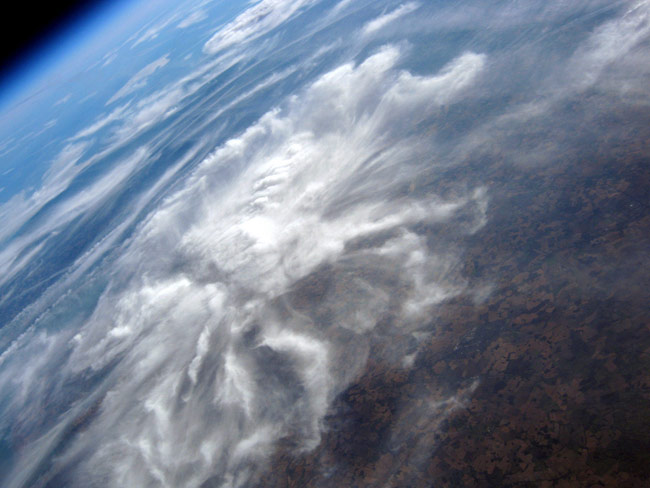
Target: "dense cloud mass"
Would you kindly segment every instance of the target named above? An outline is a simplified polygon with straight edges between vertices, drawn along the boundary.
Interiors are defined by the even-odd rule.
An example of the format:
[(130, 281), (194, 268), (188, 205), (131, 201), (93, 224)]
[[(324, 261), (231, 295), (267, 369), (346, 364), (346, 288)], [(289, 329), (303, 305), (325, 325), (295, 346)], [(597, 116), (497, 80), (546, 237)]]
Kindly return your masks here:
[[(463, 289), (462, 283), (446, 284), (453, 255), (431, 256), (423, 239), (408, 228), (419, 223), (452, 220), (459, 213), (472, 209), (470, 232), (483, 224), (488, 198), (481, 187), (450, 201), (435, 198), (386, 198), (392, 187), (411, 183), (419, 168), (411, 162), (424, 143), (407, 138), (405, 117), (424, 116), (441, 104), (450, 102), (478, 77), (485, 63), (484, 55), (463, 53), (434, 76), (418, 77), (394, 69), (401, 53), (395, 46), (385, 46), (358, 65), (349, 63), (321, 76), (310, 86), (207, 157), (189, 178), (187, 184), (150, 216), (116, 263), (120, 288), (103, 293), (93, 314), (69, 343), (71, 350), (63, 371), (73, 377), (89, 370), (99, 372), (116, 362), (115, 378), (90, 429), (74, 452), (93, 453), (82, 463), (93, 477), (102, 472), (115, 486), (198, 485), (216, 472), (224, 485), (244, 486), (258, 462), (266, 458), (274, 442), (292, 433), (304, 450), (316, 447), (330, 400), (352, 380), (362, 364), (367, 335), (392, 308), (400, 328), (416, 327), (428, 308)], [(296, 310), (291, 302), (292, 287), (327, 263), (330, 285), (318, 307)], [(208, 190), (219, 185), (222, 167), (246, 167), (221, 193)], [(379, 243), (346, 253), (346, 243), (382, 234)], [(398, 300), (392, 294), (396, 285), (407, 289)], [(342, 371), (334, 367), (348, 358), (354, 358)], [(354, 270), (365, 270), (379, 276), (365, 277)], [(337, 327), (349, 332), (326, 332)], [(93, 451), (101, 435), (101, 448)]]
[[(537, 2), (463, 2), (459, 9), (419, 2), (309, 1), (261, 0), (219, 17), (225, 7), (202, 1), (165, 11), (92, 67), (109, 70), (113, 59), (157, 41), (146, 61), (125, 71), (106, 94), (88, 93), (98, 109), (85, 123), (71, 122), (41, 179), (31, 188), (18, 188), (0, 204), (0, 311), (4, 316), (0, 340), (0, 430), (9, 461), (0, 463), (2, 486), (254, 487), (270, 469), (274, 453), (287, 449), (295, 457), (321, 452), (340, 398), (374, 363), (415, 378), (420, 352), (436, 343), (437, 315), (444, 304), (458, 298), (478, 307), (493, 294), (501, 275), (469, 276), (465, 244), (490, 225), (492, 200), (499, 199), (499, 176), (487, 166), (494, 159), (513, 168), (560, 165), (559, 154), (580, 143), (575, 112), (563, 112), (574, 96), (591, 96), (585, 117), (621, 105), (647, 106), (649, 2), (580, 3), (551, 6)], [(466, 408), (482, 380), (480, 373), (425, 395), (421, 392), (395, 400), (396, 421), (378, 445), (394, 454), (410, 428), (407, 413), (436, 432), (452, 413)], [(434, 449), (423, 436), (412, 442), (408, 461), (421, 469)], [(176, 36), (195, 36), (183, 56), (170, 49)], [(76, 99), (56, 92), (55, 113)], [(42, 130), (57, 130), (63, 124), (53, 121)]]

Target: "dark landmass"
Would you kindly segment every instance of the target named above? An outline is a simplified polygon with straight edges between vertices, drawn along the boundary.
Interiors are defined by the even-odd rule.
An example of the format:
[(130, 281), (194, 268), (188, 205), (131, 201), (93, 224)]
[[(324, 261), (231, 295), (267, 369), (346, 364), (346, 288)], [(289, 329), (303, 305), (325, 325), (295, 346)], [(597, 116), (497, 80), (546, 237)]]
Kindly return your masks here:
[[(566, 148), (561, 156), (544, 164), (515, 164), (495, 148), (430, 179), (416, 182), (417, 191), (453, 192), (451, 182), (466, 181), (487, 184), (491, 198), (487, 225), (474, 235), (458, 236), (441, 226), (424, 230), (431, 235), (456, 239), (465, 250), (461, 272), (472, 284), (492, 284), (491, 294), (481, 303), (469, 295), (453, 298), (437, 308), (429, 326), (435, 331), (423, 344), (411, 369), (381, 360), (389, 349), (408, 348), (409, 337), (376, 337), (364, 372), (334, 403), (321, 444), (311, 453), (298, 453), (289, 438), (276, 452), (259, 486), (306, 487), (430, 487), (459, 486), (504, 487), (646, 486), (650, 477), (650, 287), (650, 130), (650, 121), (640, 108), (588, 115), (589, 99), (562, 108), (575, 113), (582, 126), (547, 128), (549, 140)], [(311, 283), (308, 295), (318, 289), (318, 283)], [(579, 141), (588, 135), (589, 144)]]

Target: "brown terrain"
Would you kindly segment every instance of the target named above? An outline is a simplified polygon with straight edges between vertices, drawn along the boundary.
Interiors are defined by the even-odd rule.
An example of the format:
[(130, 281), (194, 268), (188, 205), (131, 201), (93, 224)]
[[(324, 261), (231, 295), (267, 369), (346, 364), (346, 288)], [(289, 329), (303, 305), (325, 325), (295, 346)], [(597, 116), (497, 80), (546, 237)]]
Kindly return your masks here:
[[(407, 337), (376, 341), (362, 375), (338, 397), (326, 422), (322, 443), (312, 452), (296, 452), (290, 440), (276, 451), (260, 486), (293, 487), (442, 487), (451, 486), (508, 487), (646, 487), (650, 478), (650, 249), (650, 134), (647, 114), (636, 110), (589, 117), (585, 112), (583, 126), (573, 127), (574, 134), (558, 135), (549, 129), (548, 139), (565, 143), (562, 156), (534, 166), (518, 165), (494, 148), (469, 162), (409, 187), (444, 195), (446, 182), (463, 180), (486, 185), (491, 196), (487, 225), (471, 236), (448, 237), (465, 250), (460, 272), (471, 283), (493, 287), (482, 303), (471, 296), (456, 297), (439, 306), (430, 320), (434, 333), (424, 341), (411, 369), (383, 360), (385, 349), (399, 348)], [(616, 127), (605, 140), (588, 133), (590, 144), (576, 143), (576, 134), (592, 128)], [(424, 230), (433, 238), (452, 234), (442, 226)], [(589, 101), (566, 110), (586, 110)]]

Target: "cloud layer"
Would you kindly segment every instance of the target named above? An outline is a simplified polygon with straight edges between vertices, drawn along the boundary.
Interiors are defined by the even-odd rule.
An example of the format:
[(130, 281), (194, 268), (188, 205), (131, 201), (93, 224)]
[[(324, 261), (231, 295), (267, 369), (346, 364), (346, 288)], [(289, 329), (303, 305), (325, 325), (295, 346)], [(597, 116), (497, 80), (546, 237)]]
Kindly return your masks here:
[[(70, 379), (111, 370), (108, 389), (86, 432), (58, 463), (80, 463), (73, 480), (80, 485), (100, 476), (110, 486), (198, 486), (210, 478), (224, 486), (245, 486), (261, 468), (277, 440), (293, 437), (300, 449), (311, 449), (319, 443), (323, 419), (334, 396), (352, 380), (365, 362), (369, 336), (379, 322), (392, 314), (404, 334), (422, 327), (422, 315), (439, 301), (459, 293), (466, 285), (450, 272), (455, 255), (433, 256), (423, 237), (411, 229), (417, 223), (453, 221), (459, 213), (470, 211), (475, 227), (483, 223), (487, 194), (479, 188), (450, 201), (432, 195), (386, 198), (392, 190), (416, 177), (420, 167), (412, 161), (427, 144), (409, 139), (407, 118), (424, 117), (442, 103), (451, 103), (476, 81), (486, 63), (484, 55), (462, 53), (434, 76), (416, 76), (395, 68), (402, 54), (396, 46), (386, 46), (359, 64), (349, 63), (325, 74), (283, 106), (268, 113), (238, 137), (228, 141), (203, 161), (182, 189), (149, 218), (115, 265), (113, 283), (83, 327), (69, 341), (62, 375)], [(304, 278), (331, 283), (312, 307), (301, 302)], [(44, 356), (61, 353), (61, 337), (45, 338)], [(224, 187), (224, 171), (240, 168), (237, 176)], [(338, 366), (346, 355), (358, 358), (343, 370)], [(399, 281), (405, 291), (397, 298), (390, 288)], [(364, 241), (378, 235), (383, 237), (373, 245)], [(33, 382), (23, 372), (20, 381)]]
[(382, 30), (389, 24), (414, 11), (418, 9), (420, 5), (416, 2), (409, 2), (399, 6), (399, 7), (374, 19), (366, 24), (363, 29), (363, 32), (366, 36)]
[(251, 41), (272, 30), (287, 21), (300, 9), (315, 2), (311, 0), (261, 0), (238, 16), (231, 22), (219, 29), (205, 44), (204, 50), (209, 53), (216, 53), (234, 45), (240, 44)]
[[(369, 18), (344, 0), (330, 10), (329, 22), (358, 14), (358, 30), (344, 42), (334, 36), (324, 49), (321, 38), (313, 59), (296, 62), (281, 49), (273, 52), (252, 44), (318, 2), (312, 1), (261, 0), (196, 44), (212, 57), (184, 78), (111, 110), (68, 140), (38, 189), (18, 196), (1, 207), (0, 287), (35, 264), (62, 231), (76, 238), (120, 194), (130, 192), (140, 174), (151, 170), (156, 182), (134, 194), (126, 213), (71, 262), (59, 284), (3, 331), (0, 368), (2, 424), (20, 454), (11, 467), (6, 486), (15, 487), (55, 480), (81, 486), (198, 486), (240, 487), (252, 485), (279, 443), (304, 453), (318, 446), (332, 401), (362, 372), (374, 343), (386, 344), (386, 362), (412, 368), (422, 340), (431, 334), (431, 317), (442, 302), (466, 292), (480, 298), (459, 271), (462, 238), (486, 226), (490, 197), (489, 178), (471, 176), (442, 194), (427, 185), (439, 169), (461, 163), (496, 146), (505, 162), (552, 160), (541, 148), (521, 149), (529, 126), (561, 123), (548, 115), (571, 96), (591, 89), (646, 103), (647, 62), (642, 47), (648, 38), (648, 2), (638, 2), (620, 16), (597, 25), (561, 53), (547, 55), (544, 35), (514, 47), (478, 38), (458, 45), (409, 44), (409, 39), (378, 46), (383, 34), (411, 14), (433, 8), (425, 3), (387, 2)], [(488, 17), (495, 32), (528, 27), (532, 10), (551, 24), (567, 14), (563, 9), (510, 3), (489, 16), (482, 4), (437, 16), (411, 15), (412, 32), (429, 35), (471, 30)], [(435, 425), (470, 397), (477, 384), (446, 398), (426, 398)], [(166, 55), (147, 65), (108, 101), (120, 100), (148, 82), (171, 58)], [(185, 27), (204, 20), (201, 9), (195, 16), (177, 16), (144, 33), (143, 39), (154, 38), (165, 25)], [(245, 106), (260, 93), (269, 93), (276, 107), (261, 115)], [(257, 76), (266, 56), (276, 56), (284, 62)], [(408, 337), (412, 346), (406, 351), (390, 345), (394, 337)], [(289, 80), (300, 87), (287, 92), (267, 91)], [(222, 129), (234, 120), (243, 126), (221, 139)], [(324, 72), (312, 68), (319, 55), (329, 63)], [(11, 288), (0, 301), (9, 304), (21, 290)], [(173, 163), (156, 173), (169, 149)], [(77, 186), (89, 170), (97, 170), (91, 182)], [(411, 68), (426, 57), (430, 71)], [(97, 153), (95, 141), (104, 138), (107, 146)], [(236, 109), (256, 117), (234, 118)]]
[(127, 83), (121, 88), (118, 91), (107, 103), (108, 105), (119, 99), (124, 97), (145, 86), (147, 82), (147, 78), (149, 77), (157, 71), (167, 65), (170, 59), (168, 55), (165, 55), (146, 66), (127, 81)]

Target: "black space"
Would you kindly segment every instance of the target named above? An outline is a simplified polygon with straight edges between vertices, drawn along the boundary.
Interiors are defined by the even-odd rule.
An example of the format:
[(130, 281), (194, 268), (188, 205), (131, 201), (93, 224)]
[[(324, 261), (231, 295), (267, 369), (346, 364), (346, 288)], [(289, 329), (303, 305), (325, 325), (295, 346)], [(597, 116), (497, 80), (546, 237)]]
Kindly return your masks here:
[(110, 0), (62, 1), (51, 1), (34, 4), (33, 2), (20, 0), (7, 7), (7, 13), (3, 18), (0, 29), (0, 80), (19, 69), (37, 53), (73, 25), (78, 19), (82, 18), (100, 5), (110, 4)]

